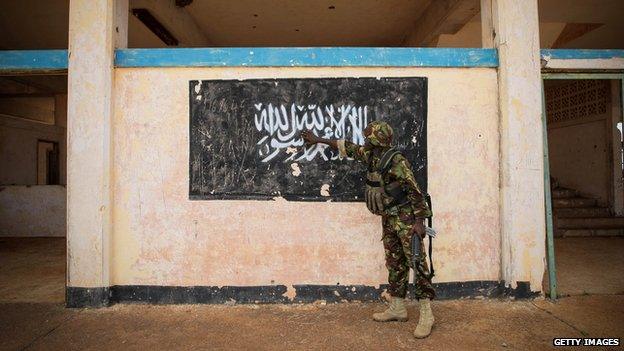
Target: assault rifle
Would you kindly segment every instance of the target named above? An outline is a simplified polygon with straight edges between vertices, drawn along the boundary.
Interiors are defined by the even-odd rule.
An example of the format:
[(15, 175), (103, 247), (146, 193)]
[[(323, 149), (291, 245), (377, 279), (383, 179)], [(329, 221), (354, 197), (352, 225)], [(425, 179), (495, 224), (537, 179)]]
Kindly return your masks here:
[[(425, 274), (422, 270), (419, 264), (420, 259), (422, 250), (420, 243), (420, 239), (419, 235), (412, 235), (412, 266), (414, 270), (414, 277), (413, 282), (415, 283), (417, 274), (419, 273), (431, 282), (434, 275), (434, 269), (432, 261), (432, 241), (436, 235), (436, 231), (432, 227), (432, 216), (427, 217), (427, 221), (425, 229), (425, 237), (429, 238), (428, 254), (429, 258), (429, 266), (430, 274)], [(425, 194), (425, 198), (431, 212), (433, 211), (432, 207), (431, 198), (429, 194)], [(415, 297), (415, 288), (412, 295)]]

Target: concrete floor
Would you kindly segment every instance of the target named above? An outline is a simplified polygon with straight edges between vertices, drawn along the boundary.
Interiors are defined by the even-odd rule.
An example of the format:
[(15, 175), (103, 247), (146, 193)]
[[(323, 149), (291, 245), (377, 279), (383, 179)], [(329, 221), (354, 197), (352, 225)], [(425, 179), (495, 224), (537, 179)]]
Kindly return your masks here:
[(0, 237), (0, 302), (51, 302), (62, 303), (64, 300), (66, 260), (66, 238), (4, 238)]
[(555, 243), (555, 251), (558, 291), (558, 295), (563, 296), (590, 294), (624, 294), (624, 237), (569, 237), (565, 238), (556, 238)]
[(499, 349), (522, 350), (540, 350), (551, 348), (553, 337), (624, 337), (624, 297), (620, 295), (568, 297), (554, 303), (544, 300), (526, 301), (472, 300), (435, 302), (433, 307), (437, 323), (431, 336), (424, 340), (415, 340), (411, 334), (417, 322), (415, 307), (411, 307), (412, 318), (408, 322), (376, 323), (369, 318), (372, 313), (383, 308), (381, 303), (350, 303), (331, 305), (252, 305), (236, 306), (184, 305), (161, 306), (139, 305), (115, 305), (109, 308), (92, 310), (65, 309), (61, 304), (43, 303), (0, 303), (0, 350), (79, 350), (161, 350), (184, 349), (239, 350), (382, 350), (408, 349), (429, 350), (488, 350)]
[[(370, 320), (370, 314), (385, 307), (379, 303), (354, 303), (331, 305), (246, 305), (242, 306), (186, 305), (161, 306), (122, 304), (102, 309), (67, 309), (63, 307), (64, 257), (64, 239), (0, 239), (0, 350), (37, 350), (78, 349), (101, 350), (117, 349), (130, 350), (159, 349), (264, 350), (319, 350), (332, 349), (343, 350), (360, 349), (383, 350), (401, 349), (438, 350), (456, 349), (473, 350), (484, 349), (539, 350), (552, 347), (552, 337), (624, 337), (624, 294), (584, 295), (562, 298), (555, 303), (542, 299), (527, 301), (479, 300), (434, 301), (436, 324), (432, 335), (426, 340), (415, 340), (411, 335), (417, 321), (416, 306), (410, 307), (411, 319), (405, 323), (376, 323)], [(562, 252), (576, 252), (563, 247)]]

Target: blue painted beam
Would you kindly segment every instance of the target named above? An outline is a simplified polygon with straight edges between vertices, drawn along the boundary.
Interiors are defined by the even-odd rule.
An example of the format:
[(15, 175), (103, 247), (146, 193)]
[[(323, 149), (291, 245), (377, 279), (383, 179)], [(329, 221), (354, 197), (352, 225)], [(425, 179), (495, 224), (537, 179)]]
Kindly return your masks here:
[(544, 59), (547, 57), (551, 59), (601, 59), (624, 58), (624, 50), (615, 49), (603, 50), (575, 49), (540, 49), (541, 58)]
[(0, 72), (23, 71), (48, 71), (67, 70), (68, 64), (68, 50), (9, 50), (7, 51), (0, 51)]
[(122, 49), (116, 51), (115, 63), (116, 67), (213, 67), (236, 66), (265, 67), (338, 67), (346, 66), (407, 67), (498, 67), (498, 57), (496, 49), (464, 48), (368, 48), (342, 47), (320, 48), (256, 48), (186, 48), (144, 49)]
[[(301, 66), (308, 67), (348, 66), (399, 67), (498, 67), (498, 56), (495, 49), (461, 48), (338, 48), (187, 48), (165, 49), (125, 49), (116, 51), (115, 63), (117, 67), (220, 67), (224, 66), (281, 67)], [(11, 50), (0, 52), (0, 72), (23, 71), (44, 71), (67, 70), (68, 61), (67, 50)], [(541, 49), (541, 58), (548, 57), (552, 59), (601, 59), (624, 58), (624, 50), (547, 49)]]

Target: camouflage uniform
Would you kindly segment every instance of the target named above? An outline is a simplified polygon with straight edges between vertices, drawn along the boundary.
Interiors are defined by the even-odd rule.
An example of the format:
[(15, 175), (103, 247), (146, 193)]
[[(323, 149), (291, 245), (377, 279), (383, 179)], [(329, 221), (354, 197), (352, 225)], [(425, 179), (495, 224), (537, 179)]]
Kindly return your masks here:
[[(382, 214), (383, 236), (382, 240), (384, 244), (386, 265), (389, 273), (388, 277), (389, 287), (388, 291), (391, 296), (405, 298), (408, 286), (412, 255), (411, 240), (411, 229), (418, 218), (425, 218), (431, 216), (431, 212), (415, 179), (408, 161), (404, 156), (399, 154), (392, 159), (392, 164), (388, 172), (382, 176), (385, 184), (399, 181), (410, 202), (406, 204), (384, 209)], [(370, 124), (372, 131), (367, 141), (382, 152), (375, 152), (362, 146), (343, 140), (338, 142), (339, 150), (342, 156), (346, 156), (368, 164), (371, 161), (376, 168), (383, 152), (390, 148), (392, 137), (392, 130), (387, 123), (374, 121)], [(416, 297), (420, 299), (427, 298), (431, 299), (435, 298), (435, 292), (431, 283), (417, 271), (415, 285)], [(424, 249), (420, 256), (419, 264), (422, 272), (429, 273)], [(421, 238), (421, 247), (424, 247), (423, 243)]]

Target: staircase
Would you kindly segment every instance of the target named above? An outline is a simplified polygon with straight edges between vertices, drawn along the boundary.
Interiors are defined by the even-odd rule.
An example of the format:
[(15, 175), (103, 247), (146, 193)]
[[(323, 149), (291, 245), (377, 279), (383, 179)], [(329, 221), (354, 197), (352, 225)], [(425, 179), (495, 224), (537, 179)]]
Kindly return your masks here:
[(554, 236), (559, 237), (584, 236), (624, 236), (624, 217), (617, 217), (612, 214), (610, 208), (599, 206), (597, 200), (580, 196), (575, 190), (558, 187), (552, 190), (552, 198), (554, 229)]

